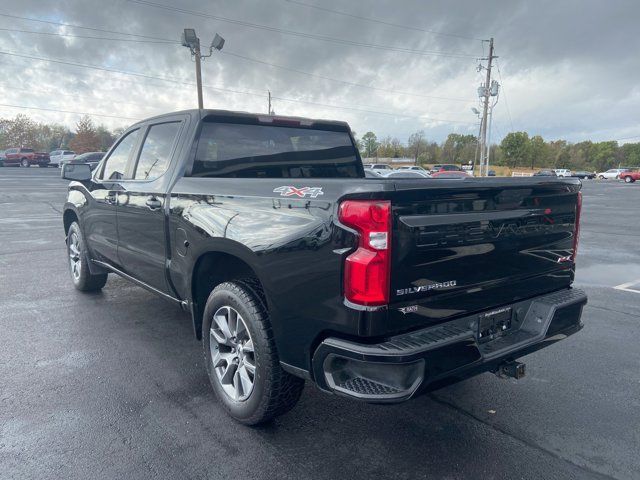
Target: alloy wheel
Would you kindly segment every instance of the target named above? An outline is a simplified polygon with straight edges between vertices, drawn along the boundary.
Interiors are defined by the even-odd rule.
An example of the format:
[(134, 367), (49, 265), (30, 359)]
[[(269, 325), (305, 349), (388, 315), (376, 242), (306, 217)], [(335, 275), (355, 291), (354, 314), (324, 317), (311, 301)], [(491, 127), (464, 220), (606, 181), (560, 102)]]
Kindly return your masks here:
[(68, 243), (68, 250), (70, 261), (70, 266), (72, 275), (75, 281), (79, 280), (81, 273), (81, 262), (79, 240), (78, 234), (76, 232), (72, 232), (69, 236)]
[(253, 342), (249, 331), (242, 317), (237, 310), (229, 306), (222, 306), (214, 314), (210, 330), (210, 349), (212, 366), (217, 379), (226, 395), (235, 401), (246, 401), (253, 390), (255, 379), (255, 355)]

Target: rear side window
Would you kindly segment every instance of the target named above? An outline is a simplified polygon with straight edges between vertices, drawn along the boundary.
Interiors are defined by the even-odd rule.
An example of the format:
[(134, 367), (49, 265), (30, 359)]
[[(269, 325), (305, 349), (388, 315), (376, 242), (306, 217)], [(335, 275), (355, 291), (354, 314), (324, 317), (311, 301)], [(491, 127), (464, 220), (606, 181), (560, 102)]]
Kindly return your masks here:
[(204, 122), (198, 141), (198, 145), (191, 176), (199, 177), (272, 178), (320, 178), (361, 177), (355, 149), (347, 132), (278, 126)]
[(115, 180), (122, 179), (126, 168), (127, 162), (132, 151), (136, 144), (139, 130), (137, 129), (130, 132), (123, 138), (112, 152), (107, 160), (102, 172), (101, 179), (106, 180)]
[(141, 151), (134, 177), (137, 180), (152, 180), (162, 175), (167, 169), (169, 165), (174, 144), (180, 124), (180, 122), (170, 122), (151, 126), (145, 139)]
[(23, 148), (19, 151), (21, 151), (21, 153), (31, 153), (35, 151), (32, 149), (27, 148)]
[(67, 155), (72, 155), (76, 153), (72, 151), (64, 151), (64, 153), (62, 154)]

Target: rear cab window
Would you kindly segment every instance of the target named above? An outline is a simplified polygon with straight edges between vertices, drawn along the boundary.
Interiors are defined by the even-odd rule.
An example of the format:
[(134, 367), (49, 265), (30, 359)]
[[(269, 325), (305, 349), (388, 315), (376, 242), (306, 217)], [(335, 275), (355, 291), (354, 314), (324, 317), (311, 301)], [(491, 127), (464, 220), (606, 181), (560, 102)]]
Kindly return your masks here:
[(271, 178), (363, 178), (362, 166), (348, 131), (314, 126), (310, 127), (283, 125), (221, 122), (205, 119), (198, 139), (196, 153), (191, 173), (193, 177)]
[(135, 180), (153, 180), (164, 174), (169, 165), (181, 123), (182, 122), (168, 122), (151, 125), (147, 133), (142, 146), (136, 167), (134, 177)]

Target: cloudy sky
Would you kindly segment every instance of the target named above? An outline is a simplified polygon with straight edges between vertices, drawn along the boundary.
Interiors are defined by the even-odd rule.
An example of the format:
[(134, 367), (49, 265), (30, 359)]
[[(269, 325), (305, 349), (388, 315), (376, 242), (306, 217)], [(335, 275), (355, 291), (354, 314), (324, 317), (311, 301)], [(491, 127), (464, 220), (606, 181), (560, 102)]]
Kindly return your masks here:
[(424, 130), (429, 140), (441, 141), (450, 132), (477, 133), (479, 123), (470, 109), (478, 104), (476, 89), (486, 73), (477, 71), (478, 60), (488, 53), (488, 44), (480, 40), (494, 36), (498, 58), (494, 74), (503, 87), (494, 112), (493, 137), (497, 141), (511, 130), (522, 130), (551, 139), (640, 141), (640, 37), (638, 27), (640, 4), (637, 0), (551, 0), (519, 1), (437, 0), (364, 0), (356, 2), (333, 0), (102, 0), (0, 0), (0, 118), (26, 113), (35, 119), (74, 125), (79, 112), (93, 113), (96, 121), (115, 128), (155, 114), (198, 106), (189, 51), (177, 42), (184, 27), (195, 27), (203, 44), (209, 44), (216, 31), (227, 40), (224, 49), (203, 62), (204, 107), (267, 113), (267, 90), (272, 92), (275, 113), (346, 120), (359, 135), (369, 130), (404, 141), (416, 130)]

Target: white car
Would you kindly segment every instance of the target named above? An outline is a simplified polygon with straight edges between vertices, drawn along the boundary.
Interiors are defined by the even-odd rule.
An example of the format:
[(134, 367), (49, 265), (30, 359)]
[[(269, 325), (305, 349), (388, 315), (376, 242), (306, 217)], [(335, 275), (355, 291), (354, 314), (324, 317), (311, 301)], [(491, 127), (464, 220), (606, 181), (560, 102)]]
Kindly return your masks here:
[(68, 150), (55, 150), (49, 153), (50, 161), (49, 165), (56, 166), (60, 166), (64, 163), (71, 160), (76, 156), (75, 152)]
[(572, 173), (570, 170), (566, 169), (554, 169), (555, 173), (556, 173), (557, 177), (571, 177)]
[(621, 173), (626, 171), (629, 169), (623, 169), (617, 168), (619, 169), (610, 169), (604, 172), (598, 173), (597, 174), (597, 178), (600, 179), (617, 179)]
[(396, 169), (405, 171), (409, 170), (410, 171), (417, 171), (427, 173), (429, 172), (421, 166), (401, 166)]
[(392, 168), (387, 164), (380, 163), (376, 163), (374, 164), (363, 164), (363, 167), (366, 169), (374, 170), (378, 171), (383, 170), (392, 170)]

